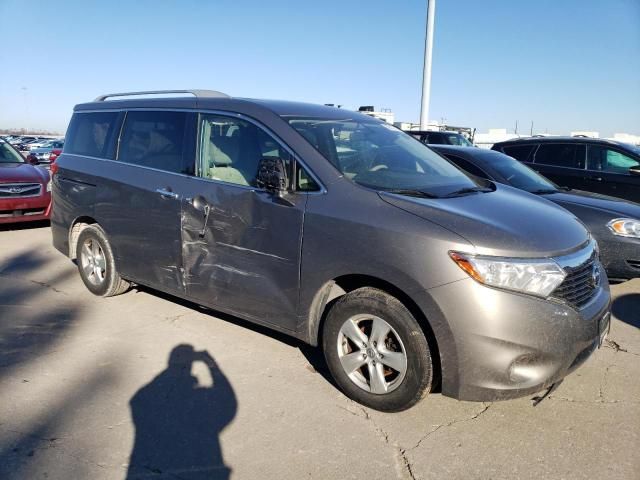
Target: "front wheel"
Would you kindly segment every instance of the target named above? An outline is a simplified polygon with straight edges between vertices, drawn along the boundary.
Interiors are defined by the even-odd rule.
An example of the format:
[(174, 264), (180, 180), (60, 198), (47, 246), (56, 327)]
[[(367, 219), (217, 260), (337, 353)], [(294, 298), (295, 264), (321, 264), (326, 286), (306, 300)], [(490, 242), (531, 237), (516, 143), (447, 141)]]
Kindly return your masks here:
[(328, 366), (337, 384), (348, 397), (362, 404), (381, 411), (402, 411), (412, 406), (430, 392), (433, 376), (433, 366), (429, 347), (424, 333), (413, 316), (399, 300), (378, 289), (367, 287), (352, 291), (340, 298), (330, 310), (323, 328), (323, 349)]
[(95, 295), (107, 297), (123, 293), (129, 288), (130, 284), (121, 278), (116, 268), (113, 253), (104, 230), (96, 224), (85, 227), (79, 234), (76, 248), (78, 269), (85, 286)]

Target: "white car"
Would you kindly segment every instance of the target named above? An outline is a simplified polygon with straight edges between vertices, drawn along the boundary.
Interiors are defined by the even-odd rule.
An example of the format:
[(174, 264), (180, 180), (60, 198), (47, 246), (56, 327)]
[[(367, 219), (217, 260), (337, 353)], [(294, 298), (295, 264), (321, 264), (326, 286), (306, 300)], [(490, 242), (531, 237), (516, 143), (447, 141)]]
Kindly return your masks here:
[(28, 151), (32, 151), (38, 148), (40, 148), (48, 144), (53, 140), (49, 139), (40, 139), (35, 141), (31, 142), (27, 145), (27, 149)]

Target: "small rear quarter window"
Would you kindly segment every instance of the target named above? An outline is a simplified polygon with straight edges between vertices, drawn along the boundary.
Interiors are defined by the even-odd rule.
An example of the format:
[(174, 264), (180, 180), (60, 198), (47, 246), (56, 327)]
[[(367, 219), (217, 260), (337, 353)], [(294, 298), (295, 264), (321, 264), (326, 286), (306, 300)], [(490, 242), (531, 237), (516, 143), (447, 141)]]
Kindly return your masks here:
[(75, 113), (71, 120), (66, 137), (64, 149), (65, 153), (75, 154), (96, 157), (113, 159), (115, 152), (115, 144), (119, 128), (119, 112), (92, 112), (90, 113)]
[(520, 145), (518, 146), (507, 146), (502, 148), (502, 151), (506, 154), (520, 161), (524, 162), (531, 161), (531, 153), (535, 147), (535, 145)]

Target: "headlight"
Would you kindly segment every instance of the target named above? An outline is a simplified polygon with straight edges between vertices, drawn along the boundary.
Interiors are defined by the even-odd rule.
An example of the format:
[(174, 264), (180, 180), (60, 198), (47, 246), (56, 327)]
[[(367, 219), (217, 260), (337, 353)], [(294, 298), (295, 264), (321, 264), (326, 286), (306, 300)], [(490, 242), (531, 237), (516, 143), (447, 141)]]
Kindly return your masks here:
[(528, 259), (482, 256), (473, 255), (457, 252), (450, 252), (450, 256), (458, 266), (474, 279), (480, 283), (502, 289), (517, 291), (545, 298), (549, 296), (562, 282), (566, 276), (564, 270), (552, 260), (544, 259)]
[(46, 190), (47, 192), (51, 192), (52, 188), (52, 180), (49, 180), (46, 186)]
[(640, 220), (638, 220), (627, 218), (622, 218), (618, 219), (615, 219), (606, 224), (613, 234), (618, 236), (640, 238)]

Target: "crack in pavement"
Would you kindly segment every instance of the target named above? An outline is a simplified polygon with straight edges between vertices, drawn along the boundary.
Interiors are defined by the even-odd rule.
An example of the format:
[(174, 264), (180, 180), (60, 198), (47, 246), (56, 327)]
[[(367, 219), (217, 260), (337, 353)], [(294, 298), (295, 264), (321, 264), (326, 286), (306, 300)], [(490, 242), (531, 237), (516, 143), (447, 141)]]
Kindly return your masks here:
[(61, 290), (46, 282), (25, 278), (17, 276), (4, 274), (3, 272), (0, 272), (0, 276), (12, 279), (13, 280), (18, 280), (31, 283), (37, 285), (45, 287), (52, 290), (53, 292), (62, 294), (68, 297), (68, 294)]
[(636, 356), (640, 356), (640, 354), (628, 350), (615, 341), (610, 339), (606, 339), (605, 341), (604, 348), (612, 349), (616, 353), (620, 352), (625, 353)]
[(67, 293), (63, 291), (58, 289), (50, 284), (49, 284), (45, 282), (28, 279), (26, 279), (30, 282), (37, 285), (45, 287), (49, 289), (50, 289), (56, 293), (60, 293), (67, 296), (69, 295)]
[(411, 451), (417, 448), (421, 445), (423, 441), (442, 428), (447, 428), (458, 423), (462, 423), (472, 421), (478, 418), (486, 412), (492, 405), (492, 403), (485, 404), (483, 401), (483, 408), (474, 414), (470, 417), (462, 419), (454, 420), (446, 424), (440, 424), (435, 426), (437, 427), (426, 434), (412, 447), (405, 451)]
[(405, 454), (405, 449), (401, 448), (395, 441), (391, 443), (389, 433), (387, 432), (378, 425), (366, 409), (355, 402), (347, 398), (348, 403), (356, 404), (359, 409), (359, 412), (337, 405), (337, 407), (353, 415), (366, 420), (373, 426), (374, 431), (381, 440), (388, 446), (393, 448), (394, 454), (394, 460), (396, 464), (396, 471), (399, 479), (403, 479), (416, 480), (411, 464)]
[(562, 397), (550, 395), (547, 399), (555, 401), (559, 401), (573, 403), (595, 405), (610, 405), (615, 404), (640, 405), (640, 401), (636, 402), (635, 401), (619, 400), (578, 400), (571, 398), (566, 397)]
[(620, 352), (620, 351), (624, 352), (628, 352), (628, 350), (622, 347), (615, 341), (610, 339), (606, 339), (605, 342), (605, 348), (609, 348), (615, 350), (616, 352)]
[(611, 368), (615, 366), (615, 364), (611, 364), (605, 368), (605, 370), (603, 374), (602, 380), (599, 386), (598, 397), (598, 402), (600, 403), (604, 403), (605, 399), (604, 398), (604, 391), (606, 387), (608, 374)]
[[(82, 340), (84, 347), (91, 346), (103, 342), (120, 338), (123, 334), (127, 334), (132, 332), (161, 324), (165, 322), (169, 324), (175, 323), (175, 318), (168, 316), (159, 320), (151, 321), (148, 323), (129, 328), (121, 329), (100, 337), (89, 340)], [(70, 347), (68, 345), (63, 345), (58, 348), (38, 354), (38, 359), (57, 354)], [(23, 362), (21, 359), (10, 363), (0, 364), (0, 368), (5, 368), (17, 365)], [(176, 316), (180, 317), (188, 314), (189, 313)]]
[[(398, 470), (398, 479), (407, 478), (411, 480), (417, 480), (412, 465), (407, 455), (407, 453), (419, 447), (422, 443), (425, 440), (440, 429), (449, 427), (458, 423), (462, 423), (475, 420), (484, 414), (492, 405), (492, 403), (482, 403), (482, 409), (475, 413), (471, 417), (454, 420), (448, 423), (438, 425), (432, 430), (425, 435), (412, 447), (408, 448), (404, 448), (394, 441), (393, 444), (390, 440), (390, 434), (379, 426), (364, 407), (357, 405), (362, 415), (356, 411), (338, 405), (339, 408), (357, 417), (363, 418), (371, 423), (375, 432), (384, 442), (388, 446), (393, 447), (395, 455), (396, 467), (400, 467)], [(356, 403), (348, 399), (347, 399), (351, 403)]]
[[(105, 469), (106, 468), (116, 468), (116, 466), (99, 463), (88, 459), (85, 455), (77, 454), (68, 450), (61, 442), (66, 439), (63, 437), (44, 437), (34, 434), (18, 430), (10, 429), (6, 429), (5, 431), (33, 439), (44, 444), (40, 446), (34, 446), (28, 450), (27, 455), (29, 457), (33, 457), (35, 452), (36, 451), (54, 448), (62, 454), (79, 461)], [(12, 448), (11, 453), (16, 455), (20, 455), (20, 449), (16, 448)]]

